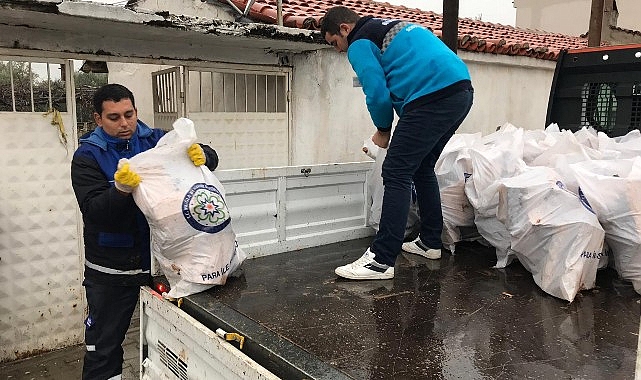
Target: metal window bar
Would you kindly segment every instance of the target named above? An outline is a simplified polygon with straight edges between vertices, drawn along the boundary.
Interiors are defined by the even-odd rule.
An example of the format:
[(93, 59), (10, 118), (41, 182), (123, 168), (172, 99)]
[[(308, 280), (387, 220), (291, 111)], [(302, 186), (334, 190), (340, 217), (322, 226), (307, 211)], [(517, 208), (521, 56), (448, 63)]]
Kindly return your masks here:
[(157, 93), (158, 99), (158, 112), (162, 113), (164, 110), (163, 101), (164, 103), (164, 96), (163, 94), (164, 90), (162, 86), (163, 82), (162, 79), (162, 75), (157, 76), (157, 83), (158, 89), (159, 89)]
[(46, 66), (47, 70), (47, 76), (48, 96), (48, 109), (52, 109), (53, 106), (52, 101), (52, 95), (51, 80), (50, 65), (48, 62)]
[(171, 88), (172, 84), (171, 81), (171, 76), (166, 74), (165, 77), (166, 81), (165, 96), (165, 101), (166, 111), (168, 112), (172, 112), (171, 101), (171, 96), (172, 92)]
[(169, 75), (170, 81), (170, 96), (169, 98), (170, 102), (171, 112), (176, 112), (178, 107), (177, 108), (176, 100), (178, 95), (176, 83), (175, 79), (173, 75)]
[(34, 100), (33, 81), (33, 77), (32, 62), (28, 62), (29, 74), (29, 78), (30, 96), (31, 108), (31, 112), (35, 112)]
[(169, 75), (165, 75), (166, 84), (165, 91), (165, 104), (166, 112), (171, 112), (171, 105), (170, 101), (171, 95), (171, 78)]
[(161, 90), (162, 112), (165, 113), (168, 111), (167, 108), (167, 79), (166, 74), (162, 74), (160, 78), (161, 82)]
[(162, 85), (161, 87), (163, 92), (162, 95), (163, 112), (165, 112), (165, 113), (169, 111), (168, 106), (168, 79), (166, 74), (162, 74)]
[(162, 85), (162, 77), (160, 74), (156, 79), (156, 81), (158, 88), (157, 94), (158, 98), (158, 102), (157, 106), (158, 108), (158, 112), (163, 112), (163, 97), (162, 90), (163, 92)]
[(172, 96), (175, 92), (174, 85), (174, 80), (173, 75), (167, 75), (167, 84), (168, 82), (167, 91), (167, 108), (169, 112), (173, 112), (177, 109), (174, 106), (174, 97)]
[(155, 110), (157, 112), (161, 112), (161, 105), (160, 84), (160, 79), (157, 75), (154, 79), (154, 87), (155, 85), (154, 91), (154, 95), (156, 99)]
[[(264, 112), (273, 113), (286, 112), (287, 106), (287, 85), (286, 76), (279, 74), (250, 73), (224, 70), (192, 70), (198, 72), (198, 84), (191, 82), (191, 86), (198, 86), (192, 93), (197, 93), (199, 100), (199, 106), (193, 108), (199, 112), (208, 112), (206, 108), (210, 108), (209, 112)], [(172, 93), (176, 90), (173, 78), (163, 76), (161, 87)], [(165, 93), (163, 97), (163, 111), (169, 112), (175, 105), (172, 97)], [(206, 93), (206, 86), (210, 86), (211, 94)], [(207, 106), (204, 101), (211, 102), (211, 107)], [(205, 73), (211, 74), (206, 77)], [(260, 85), (263, 80), (262, 88)]]
[(163, 74), (161, 78), (162, 78), (161, 86), (162, 92), (162, 112), (168, 112), (167, 97), (168, 99), (168, 88), (167, 90), (168, 83), (168, 79), (166, 74)]
[(166, 97), (167, 111), (169, 112), (173, 112), (174, 110), (173, 105), (172, 96), (174, 92), (173, 87), (173, 78), (170, 74), (166, 76), (167, 82)]

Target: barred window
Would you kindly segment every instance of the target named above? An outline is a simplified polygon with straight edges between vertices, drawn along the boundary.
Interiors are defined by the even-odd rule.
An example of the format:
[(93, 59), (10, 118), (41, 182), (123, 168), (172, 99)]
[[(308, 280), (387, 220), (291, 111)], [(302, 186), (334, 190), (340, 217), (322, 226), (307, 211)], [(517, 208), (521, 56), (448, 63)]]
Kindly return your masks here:
[(273, 74), (213, 71), (203, 70), (189, 70), (189, 98), (188, 112), (226, 112), (249, 113), (255, 112), (274, 113), (287, 113), (287, 82), (285, 74)]
[(40, 62), (0, 60), (0, 111), (19, 112), (45, 112), (51, 108), (55, 108), (63, 113), (67, 111), (66, 87), (64, 79), (65, 64)]

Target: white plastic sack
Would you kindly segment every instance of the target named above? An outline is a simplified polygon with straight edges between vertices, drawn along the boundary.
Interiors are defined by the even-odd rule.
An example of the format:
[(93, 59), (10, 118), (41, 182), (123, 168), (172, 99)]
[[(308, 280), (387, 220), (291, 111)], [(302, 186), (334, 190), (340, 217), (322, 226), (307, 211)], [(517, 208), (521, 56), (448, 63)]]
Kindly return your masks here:
[(151, 250), (168, 280), (171, 288), (167, 296), (177, 298), (203, 291), (217, 285), (224, 285), (228, 277), (246, 258), (246, 254), (238, 247), (225, 200), (224, 188), (214, 174), (205, 166), (195, 167), (187, 154), (187, 148), (196, 141), (194, 125), (189, 119), (180, 118), (174, 124), (174, 129), (161, 138), (156, 147), (137, 155), (129, 160), (132, 169), (139, 174), (142, 180), (133, 193), (134, 200), (146, 217), (151, 229)]
[(634, 159), (599, 161), (588, 161), (571, 165), (580, 186), (581, 195), (595, 212), (605, 232), (605, 237), (611, 252), (615, 268), (622, 278), (631, 281), (636, 292), (641, 294), (641, 156)]
[(505, 225), (511, 236), (511, 248), (525, 268), (529, 270), (538, 286), (547, 293), (571, 302), (579, 291), (594, 288), (599, 261), (604, 257), (603, 245), (605, 234), (595, 214), (584, 205), (576, 195), (565, 189), (558, 176), (551, 168), (537, 167), (528, 170), (520, 175), (500, 181), (497, 216)]
[[(383, 149), (375, 145), (369, 137), (363, 144), (363, 151), (371, 158), (375, 160), (373, 170), (368, 174), (367, 181), (368, 192), (371, 198), (371, 204), (369, 221), (369, 225), (378, 232), (381, 215), (384, 190), (383, 182), (381, 174), (383, 162), (387, 153), (387, 149)], [(413, 196), (410, 200), (410, 206), (404, 234), (405, 239), (417, 237), (420, 229), (420, 219), (417, 200), (416, 200), (414, 188), (412, 191)]]
[(598, 150), (599, 144), (597, 132), (593, 127), (583, 127), (574, 133), (577, 140), (580, 144), (592, 149)]
[(612, 158), (625, 159), (641, 156), (641, 131), (635, 129), (625, 135), (612, 138), (601, 132), (598, 133), (598, 137), (599, 150), (603, 153), (605, 157), (612, 159)]
[(532, 161), (556, 143), (556, 133), (547, 132), (546, 130), (528, 130), (524, 132), (524, 138), (523, 159), (526, 164), (530, 165)]
[(507, 124), (498, 131), (482, 138), (483, 145), (477, 144), (469, 150), (472, 166), (472, 174), (465, 183), (465, 193), (474, 209), (476, 227), (481, 236), (496, 249), (497, 262), (495, 268), (503, 268), (510, 264), (514, 257), (510, 249), (510, 241), (509, 234), (505, 226), (496, 217), (496, 212), (499, 202), (497, 189), (499, 180), (517, 175), (523, 172), (526, 166), (522, 159), (523, 153), (523, 130)]
[(603, 154), (599, 151), (582, 144), (578, 140), (576, 135), (568, 130), (564, 130), (563, 132), (556, 134), (556, 142), (531, 162), (531, 166), (543, 166), (555, 169), (565, 186), (572, 192), (577, 193), (578, 189), (578, 185), (573, 175), (573, 171), (569, 169), (568, 165), (579, 162), (591, 160), (598, 160), (602, 158)]
[(472, 165), (468, 149), (481, 139), (481, 133), (475, 134), (455, 134), (446, 145), (435, 166), (435, 172), (439, 186), (443, 217), (443, 230), (442, 237), (443, 245), (453, 253), (455, 252), (455, 244), (463, 239), (460, 227), (474, 227), (474, 210), (465, 193), (465, 181), (472, 173)]

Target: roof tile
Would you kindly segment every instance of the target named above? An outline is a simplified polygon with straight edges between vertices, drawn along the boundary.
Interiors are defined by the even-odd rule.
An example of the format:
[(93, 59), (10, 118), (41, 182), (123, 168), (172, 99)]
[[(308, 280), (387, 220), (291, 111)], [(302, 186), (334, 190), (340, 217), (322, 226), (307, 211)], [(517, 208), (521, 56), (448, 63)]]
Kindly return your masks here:
[[(583, 36), (571, 36), (527, 29), (516, 28), (512, 26), (486, 22), (467, 18), (460, 18), (458, 25), (458, 46), (460, 50), (498, 54), (525, 56), (546, 60), (556, 60), (561, 49), (571, 49), (587, 47), (587, 38)], [(320, 21), (326, 11), (333, 6), (342, 5), (349, 7), (361, 15), (372, 15), (376, 17), (402, 19), (426, 26), (440, 38), (442, 37), (442, 15), (428, 11), (369, 0), (283, 0), (283, 25), (294, 28), (318, 30), (320, 26)], [(256, 0), (250, 8), (249, 17), (254, 20), (266, 23), (277, 24), (277, 0)], [(230, 0), (240, 9), (244, 9), (248, 0)], [(217, 0), (226, 4), (228, 0)]]

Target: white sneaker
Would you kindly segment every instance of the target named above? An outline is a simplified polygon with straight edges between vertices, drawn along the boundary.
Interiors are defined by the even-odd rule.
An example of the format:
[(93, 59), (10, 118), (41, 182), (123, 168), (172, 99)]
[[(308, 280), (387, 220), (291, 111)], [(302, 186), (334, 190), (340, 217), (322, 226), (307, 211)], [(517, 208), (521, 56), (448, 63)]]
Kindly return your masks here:
[(429, 259), (435, 260), (441, 258), (441, 249), (433, 249), (426, 246), (420, 239), (418, 236), (414, 241), (408, 242), (403, 243), (402, 250), (406, 252), (419, 255)]
[(357, 260), (349, 264), (336, 268), (335, 273), (339, 276), (349, 279), (358, 280), (381, 279), (392, 279), (394, 276), (394, 267), (379, 263), (374, 260), (375, 254), (371, 252), (369, 247), (366, 252)]

